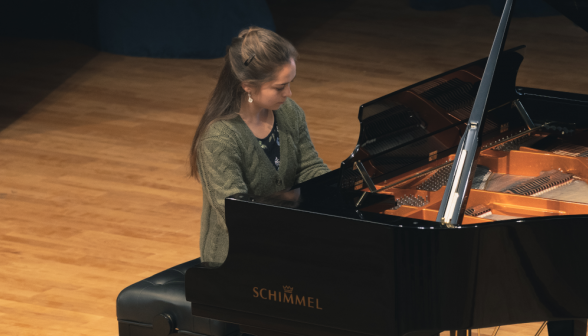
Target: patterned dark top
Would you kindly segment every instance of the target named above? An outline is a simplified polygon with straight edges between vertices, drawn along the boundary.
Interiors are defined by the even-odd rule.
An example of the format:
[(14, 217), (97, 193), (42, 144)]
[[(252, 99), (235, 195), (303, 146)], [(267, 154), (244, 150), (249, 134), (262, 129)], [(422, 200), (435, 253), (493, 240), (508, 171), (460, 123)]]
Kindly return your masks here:
[(280, 146), (279, 133), (278, 128), (277, 121), (274, 114), (274, 123), (273, 127), (268, 136), (263, 139), (258, 139), (260, 145), (266, 154), (270, 161), (274, 166), (277, 171), (280, 164)]

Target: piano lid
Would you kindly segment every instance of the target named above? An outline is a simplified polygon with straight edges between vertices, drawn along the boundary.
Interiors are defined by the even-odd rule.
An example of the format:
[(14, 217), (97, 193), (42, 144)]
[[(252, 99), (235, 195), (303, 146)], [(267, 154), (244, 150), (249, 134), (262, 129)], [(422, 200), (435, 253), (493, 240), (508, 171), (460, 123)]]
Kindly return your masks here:
[[(469, 119), (487, 61), (487, 57), (397, 91), (362, 105), (359, 110), (360, 132), (358, 143), (352, 155), (342, 163), (341, 189), (364, 189), (362, 178), (358, 170), (354, 168), (355, 162), (360, 161), (365, 167), (371, 179), (377, 183), (429, 164), (439, 164), (448, 160), (450, 156), (455, 154), (460, 140)], [(524, 58), (524, 45), (504, 52), (494, 79), (498, 83), (488, 101), (489, 112), (483, 127), (484, 138), (503, 137), (507, 135), (500, 126), (509, 123), (509, 130), (524, 125), (524, 120), (514, 120), (508, 103), (517, 98), (515, 83), (518, 69)]]
[[(496, 93), (495, 88), (502, 84), (494, 79), (494, 75), (505, 64), (501, 60), (510, 23), (511, 13), (515, 0), (507, 0), (501, 18), (499, 25), (476, 97), (468, 124), (458, 147), (438, 214), (437, 221), (450, 226), (461, 224), (470, 190), (471, 183), (476, 166), (476, 162), (482, 143), (483, 133), (479, 129), (484, 126), (485, 115), (491, 107), (487, 104), (491, 96)], [(580, 1), (573, 1), (558, 2), (549, 1), (552, 5), (573, 21), (586, 30), (588, 26), (588, 0)], [(522, 107), (519, 111), (529, 128), (536, 127)]]
[[(514, 1), (508, 0), (490, 57), (492, 65), (485, 85), (482, 76), (487, 68), (488, 58), (461, 67), (395, 92), (360, 106), (359, 117), (361, 125), (359, 141), (353, 154), (342, 163), (341, 188), (358, 190), (370, 187), (371, 192), (375, 190), (374, 185), (406, 175), (414, 169), (449, 163), (463, 151), (458, 149), (460, 141), (466, 133), (476, 98), (478, 98), (478, 116), (475, 123), (480, 128), (480, 138), (475, 147), (479, 147), (492, 140), (508, 138), (511, 133), (527, 129), (532, 123), (517, 112), (512, 103), (518, 98), (515, 85), (518, 69), (523, 59), (524, 46), (502, 52), (510, 20), (510, 12)], [(553, 4), (585, 29), (588, 21), (582, 19), (588, 8), (588, 0)], [(479, 91), (481, 84), (485, 88), (481, 98)], [(470, 147), (470, 153), (476, 151)]]
[(544, 0), (549, 4), (577, 25), (583, 29), (588, 32), (588, 0)]

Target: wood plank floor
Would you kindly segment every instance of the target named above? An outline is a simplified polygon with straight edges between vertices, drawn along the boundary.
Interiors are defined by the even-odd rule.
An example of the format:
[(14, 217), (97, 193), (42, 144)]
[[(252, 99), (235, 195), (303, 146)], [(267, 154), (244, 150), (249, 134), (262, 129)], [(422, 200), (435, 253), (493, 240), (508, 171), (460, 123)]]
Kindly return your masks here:
[[(0, 275), (0, 335), (116, 335), (115, 299), (122, 288), (164, 269), (198, 257), (201, 186), (188, 177), (188, 153), (191, 139), (221, 66), (223, 60), (184, 60), (137, 58), (97, 52), (84, 46), (66, 42), (3, 39), (0, 74)], [(474, 6), (443, 12), (421, 12), (410, 9), (403, 1), (365, 0), (361, 1), (339, 1), (339, 5), (276, 1), (272, 6), (279, 31), (294, 42), (301, 54), (293, 98), (305, 109), (312, 138), (321, 156), (333, 170), (352, 152), (358, 138), (357, 110), (362, 103), (487, 55), (499, 20), (485, 6)], [(514, 18), (507, 47), (527, 44), (527, 55), (518, 79), (518, 85), (588, 94), (588, 34), (562, 17)], [(539, 323), (504, 327), (502, 335), (534, 335)], [(483, 329), (482, 334), (489, 335), (493, 329)]]

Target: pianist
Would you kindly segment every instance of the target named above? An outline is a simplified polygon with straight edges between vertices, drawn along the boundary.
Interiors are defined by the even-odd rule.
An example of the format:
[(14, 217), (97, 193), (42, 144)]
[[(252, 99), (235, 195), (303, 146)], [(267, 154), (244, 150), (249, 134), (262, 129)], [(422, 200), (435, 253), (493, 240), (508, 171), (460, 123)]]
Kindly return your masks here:
[(311, 141), (302, 109), (291, 98), (291, 84), (296, 75), (297, 52), (291, 43), (271, 31), (256, 26), (242, 31), (233, 40), (225, 57), (225, 62), (218, 81), (198, 126), (193, 140), (190, 159), (192, 176), (201, 181), (203, 192), (200, 245), (202, 261), (214, 265), (223, 263), (227, 256), (229, 238), (225, 222), (225, 198), (236, 193), (248, 193), (261, 196), (266, 196), (281, 191), (299, 183), (328, 172), (328, 168), (319, 157)]

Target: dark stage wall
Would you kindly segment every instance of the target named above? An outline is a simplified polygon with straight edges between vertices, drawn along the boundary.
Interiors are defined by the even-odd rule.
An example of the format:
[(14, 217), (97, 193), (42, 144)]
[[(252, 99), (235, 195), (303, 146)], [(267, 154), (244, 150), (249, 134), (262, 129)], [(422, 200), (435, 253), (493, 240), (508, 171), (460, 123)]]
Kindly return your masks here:
[[(24, 38), (72, 40), (94, 47), (99, 50), (123, 55), (166, 58), (217, 58), (223, 56), (230, 41), (241, 29), (254, 25), (276, 30), (271, 12), (265, 0), (59, 0), (22, 0), (0, 5), (0, 36)], [(506, 0), (392, 0), (409, 2), (411, 7), (422, 10), (446, 10), (474, 4), (488, 4), (495, 15), (500, 15)], [(280, 8), (292, 13), (320, 11), (336, 9), (358, 1), (300, 1), (272, 0), (268, 3), (274, 8)], [(514, 16), (534, 16), (557, 15), (556, 11), (541, 0), (517, 0)]]
[(273, 20), (265, 0), (225, 0), (219, 1), (181, 0), (58, 0), (25, 0), (0, 5), (0, 35), (11, 37), (72, 40), (95, 47), (100, 50), (124, 55), (171, 58), (215, 58), (223, 56), (230, 41), (241, 29), (254, 25), (275, 30)]
[[(490, 5), (493, 14), (498, 16), (502, 13), (506, 0), (410, 0), (411, 7), (422, 10), (444, 10), (458, 8), (469, 5), (482, 4)], [(516, 17), (534, 17), (543, 16), (558, 15), (558, 12), (542, 0), (517, 0), (512, 14)]]

